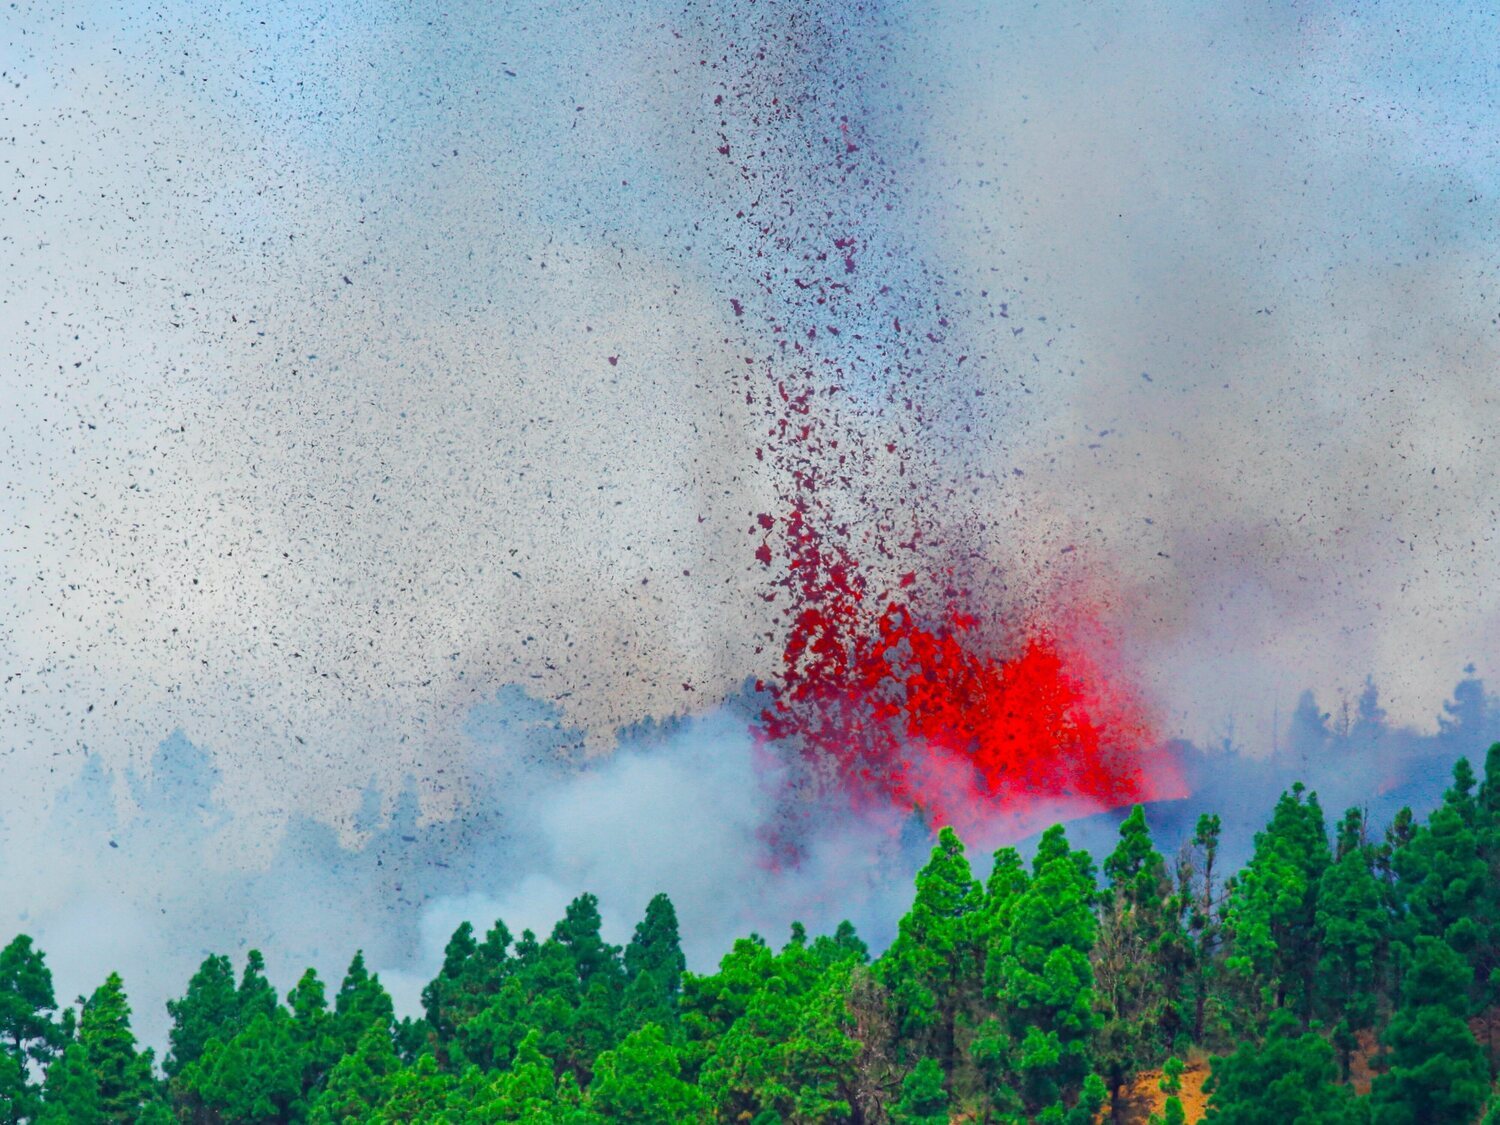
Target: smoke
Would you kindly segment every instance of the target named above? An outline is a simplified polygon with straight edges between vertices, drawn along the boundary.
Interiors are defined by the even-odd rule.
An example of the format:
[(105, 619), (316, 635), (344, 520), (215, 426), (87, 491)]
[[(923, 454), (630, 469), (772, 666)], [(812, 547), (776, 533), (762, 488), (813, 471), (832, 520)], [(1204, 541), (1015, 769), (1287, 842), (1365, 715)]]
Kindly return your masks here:
[[(490, 771), (469, 788), (470, 803), (449, 820), (423, 816), (411, 787), (385, 797), (372, 788), (342, 834), (314, 819), (295, 816), (276, 836), (274, 848), (257, 863), (226, 853), (238, 833), (229, 823), (233, 798), (203, 749), (176, 734), (158, 746), (148, 776), (115, 778), (92, 759), (82, 779), (64, 791), (44, 830), (57, 849), (35, 850), (13, 836), (7, 843), (9, 926), (33, 932), (49, 957), (65, 997), (90, 990), (111, 967), (123, 971), (136, 1007), (138, 1031), (158, 1045), (165, 1039), (165, 1000), (179, 993), (199, 961), (209, 952), (263, 950), (276, 983), (287, 988), (308, 964), (336, 982), (355, 949), (362, 948), (406, 1013), (420, 1013), (420, 988), (436, 973), (447, 938), (462, 920), (548, 934), (569, 900), (586, 890), (599, 894), (608, 938), (623, 944), (652, 896), (665, 890), (676, 903), (690, 965), (706, 971), (737, 937), (756, 931), (776, 941), (799, 919), (814, 932), (830, 931), (846, 917), (877, 945), (889, 939), (910, 895), (910, 879), (927, 845), (926, 831), (887, 815), (853, 816), (835, 803), (801, 810), (801, 860), (792, 868), (777, 863), (767, 840), (787, 810), (778, 770), (750, 731), (749, 696), (701, 717), (621, 733), (615, 752), (576, 769), (559, 763), (559, 750), (581, 735), (561, 723), (557, 710), (510, 689), (469, 714), (470, 750)], [(29, 854), (31, 865), (18, 870), (14, 859)]]
[(958, 274), (1015, 289), (1002, 329), (1022, 346), (1006, 360), (1032, 393), (1023, 426), (1003, 426), (985, 462), (1004, 483), (984, 499), (999, 514), (991, 549), (1045, 586), (1081, 584), (1103, 593), (1175, 728), (1205, 740), (1232, 714), (1258, 753), (1270, 748), (1275, 712), (1287, 713), (1304, 687), (1350, 695), (1373, 673), (1401, 721), (1431, 723), (1429, 708), (1468, 661), (1495, 666), (1496, 482), (1486, 463), (1500, 408), (1494, 389), (1496, 146), (1488, 126), (1498, 95), (1482, 46), (1492, 14), (1442, 16), (1402, 3), (1347, 12), (1278, 5), (1226, 9), (1189, 5), (1142, 9), (1064, 3), (993, 15), (962, 2), (902, 24), (905, 63), (933, 76), (916, 108), (925, 160), (913, 204)]

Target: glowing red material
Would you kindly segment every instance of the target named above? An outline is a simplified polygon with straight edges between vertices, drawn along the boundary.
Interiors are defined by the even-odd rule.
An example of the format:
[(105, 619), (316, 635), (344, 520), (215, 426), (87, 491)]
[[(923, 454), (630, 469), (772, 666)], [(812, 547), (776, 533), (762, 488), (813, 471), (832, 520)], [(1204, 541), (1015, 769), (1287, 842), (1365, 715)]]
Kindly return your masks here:
[[(925, 576), (954, 598), (942, 611), (922, 621), (899, 593), (872, 594), (862, 569), (843, 547), (826, 543), (810, 524), (807, 504), (794, 504), (782, 530), (788, 570), (780, 582), (792, 596), (780, 673), (766, 688), (772, 700), (761, 716), (764, 736), (796, 746), (808, 759), (833, 763), (842, 786), (857, 805), (886, 804), (922, 809), (932, 822), (972, 826), (1005, 815), (1025, 821), (1029, 812), (1110, 808), (1176, 793), (1174, 781), (1145, 771), (1157, 741), (1137, 699), (1093, 659), (1038, 625), (1003, 660), (985, 648), (976, 617), (962, 607), (967, 595), (947, 572)], [(915, 571), (897, 579), (901, 593), (921, 581)]]

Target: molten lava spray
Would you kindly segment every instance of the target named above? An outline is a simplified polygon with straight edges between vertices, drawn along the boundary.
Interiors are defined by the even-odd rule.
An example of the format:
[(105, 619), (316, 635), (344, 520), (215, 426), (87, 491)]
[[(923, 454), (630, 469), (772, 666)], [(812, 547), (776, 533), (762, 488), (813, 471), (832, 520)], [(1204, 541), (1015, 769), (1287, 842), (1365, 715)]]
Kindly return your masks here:
[[(720, 76), (712, 143), (737, 191), (737, 289), (724, 295), (737, 323), (748, 324), (742, 393), (765, 422), (756, 458), (778, 494), (778, 511), (750, 513), (757, 558), (772, 578), (780, 626), (766, 635), (762, 651), (780, 652), (758, 731), (767, 747), (793, 763), (794, 788), (843, 794), (857, 807), (921, 811), (928, 821), (974, 826), (1009, 817), (1019, 829), (1056, 815), (1097, 810), (1163, 795), (1177, 787), (1160, 768), (1147, 710), (1120, 669), (1093, 607), (1016, 594), (982, 549), (987, 513), (964, 508), (977, 458), (969, 444), (1003, 425), (1007, 362), (966, 340), (962, 327), (972, 317), (1005, 318), (1006, 306), (986, 292), (965, 293), (925, 260), (907, 225), (901, 124), (867, 115), (866, 63), (888, 49), (890, 29), (874, 8), (823, 12), (774, 2), (734, 8), (736, 53), (702, 61)], [(704, 39), (726, 38), (716, 25)]]
[[(761, 539), (756, 555), (766, 567), (775, 567), (779, 548), (786, 629), (777, 677), (759, 685), (771, 698), (761, 717), (763, 737), (795, 748), (812, 767), (829, 767), (856, 808), (887, 805), (924, 812), (930, 822), (972, 829), (1004, 820), (1013, 833), (1029, 831), (1051, 818), (1179, 794), (1180, 784), (1159, 751), (1146, 706), (1113, 660), (1113, 650), (1085, 607), (1059, 611), (1051, 622), (1025, 621), (1011, 628), (1003, 652), (988, 636), (976, 611), (977, 595), (952, 566), (924, 567), (921, 529), (891, 548), (877, 533), (870, 538), (885, 555), (903, 549), (918, 564), (886, 586), (874, 583), (849, 549), (821, 532), (817, 517), (828, 515), (812, 476), (793, 471), (786, 515), (759, 514), (754, 529)], [(803, 424), (775, 431), (803, 454), (822, 430), (803, 413)]]

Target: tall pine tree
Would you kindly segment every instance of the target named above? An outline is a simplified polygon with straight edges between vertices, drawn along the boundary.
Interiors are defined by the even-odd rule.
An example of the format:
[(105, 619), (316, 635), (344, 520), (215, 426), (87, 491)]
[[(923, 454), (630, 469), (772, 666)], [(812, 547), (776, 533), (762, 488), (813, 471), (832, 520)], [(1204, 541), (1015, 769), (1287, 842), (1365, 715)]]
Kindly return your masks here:
[(100, 1110), (104, 1121), (118, 1125), (131, 1125), (144, 1106), (156, 1097), (151, 1050), (138, 1051), (130, 1020), (131, 1013), (121, 977), (112, 972), (84, 1004), (79, 1021), (78, 1040), (96, 1082)]
[(28, 935), (18, 935), (0, 953), (0, 1121), (9, 1125), (31, 1119), (38, 1112), (41, 1094), (34, 1077), (59, 1055), (69, 1036), (56, 1014), (57, 1007), (51, 973), (42, 954)]

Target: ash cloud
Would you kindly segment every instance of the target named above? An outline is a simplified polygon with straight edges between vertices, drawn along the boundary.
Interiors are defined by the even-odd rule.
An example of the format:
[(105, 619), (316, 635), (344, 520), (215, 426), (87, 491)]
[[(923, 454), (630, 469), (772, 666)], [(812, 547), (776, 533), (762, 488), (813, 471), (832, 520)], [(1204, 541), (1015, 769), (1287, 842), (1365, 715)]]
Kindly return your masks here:
[(1046, 5), (993, 18), (976, 5), (954, 4), (905, 24), (908, 62), (921, 57), (936, 76), (920, 108), (927, 160), (915, 199), (944, 254), (970, 276), (1003, 278), (1018, 290), (1001, 331), (1018, 333), (1010, 368), (1032, 391), (1023, 425), (996, 427), (996, 446), (973, 453), (1005, 483), (986, 497), (999, 519), (990, 549), (1044, 588), (1082, 586), (1105, 603), (1165, 707), (1165, 727), (1207, 741), (1232, 713), (1255, 753), (1269, 752), (1275, 712), (1289, 712), (1303, 688), (1353, 696), (1373, 673), (1401, 721), (1431, 725), (1430, 707), (1468, 662), (1495, 667), (1497, 485), (1488, 465), (1497, 424), (1494, 244), (1498, 150), (1489, 127), (1499, 94), (1483, 50), (1494, 16), (1391, 5), (1351, 12), (1267, 4), (1229, 10), (1181, 4), (1147, 11), (1077, 4)]

